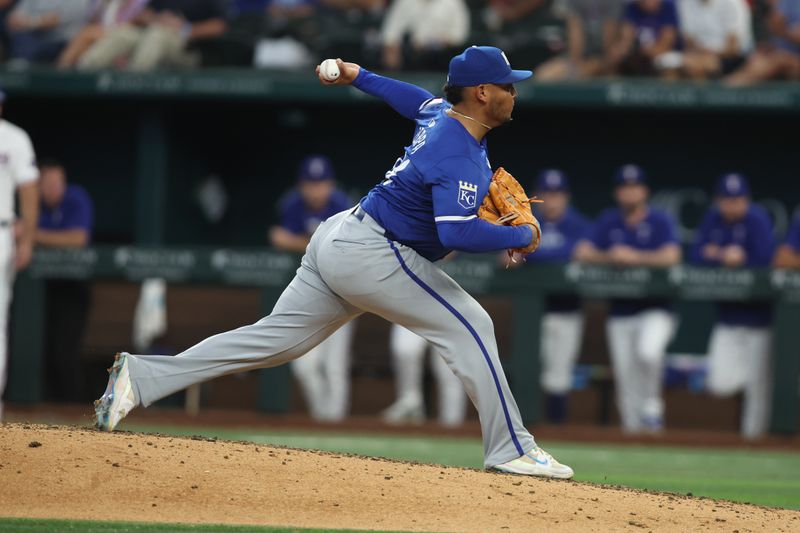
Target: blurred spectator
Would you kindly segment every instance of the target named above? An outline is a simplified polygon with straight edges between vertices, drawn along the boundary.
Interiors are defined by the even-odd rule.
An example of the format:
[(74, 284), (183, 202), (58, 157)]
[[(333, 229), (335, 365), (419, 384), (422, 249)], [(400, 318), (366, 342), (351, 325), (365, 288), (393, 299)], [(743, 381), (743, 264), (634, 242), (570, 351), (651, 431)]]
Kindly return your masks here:
[[(545, 314), (541, 326), (540, 358), (542, 363), (541, 384), (546, 396), (546, 416), (550, 423), (562, 423), (566, 421), (568, 409), (568, 394), (572, 387), (574, 366), (578, 358), (583, 332), (583, 318), (580, 299), (575, 295), (552, 295), (547, 298)], [(541, 172), (536, 183), (535, 190), (544, 203), (536, 206), (536, 214), (542, 227), (542, 237), (540, 245), (536, 252), (527, 256), (526, 261), (533, 264), (547, 263), (565, 264), (571, 261), (576, 244), (588, 236), (589, 221), (570, 205), (570, 190), (567, 176), (561, 170), (549, 169)]]
[[(3, 417), (3, 404), (2, 399), (7, 377), (6, 367), (8, 351), (8, 316), (16, 272), (25, 269), (32, 259), (38, 204), (38, 170), (35, 164), (35, 156), (30, 138), (24, 130), (2, 118), (0, 118), (0, 204), (0, 423)], [(2, 113), (6, 95), (0, 90), (0, 117)], [(15, 195), (18, 201), (20, 220), (15, 222)]]
[(35, 63), (49, 63), (55, 61), (61, 51), (85, 24), (91, 14), (93, 0), (19, 0), (5, 22), (11, 38), (11, 59)]
[(79, 67), (83, 69), (98, 69), (111, 67), (122, 61), (127, 61), (127, 68), (131, 70), (144, 71), (166, 66), (173, 67), (194, 67), (200, 63), (200, 55), (193, 49), (205, 40), (221, 36), (226, 30), (226, 5), (224, 0), (151, 0), (148, 7), (142, 11), (128, 23), (108, 30), (101, 39), (88, 49), (79, 62)]
[(381, 47), (381, 28), (388, 2), (384, 0), (322, 0), (322, 4), (325, 8), (321, 13), (323, 28), (318, 44), (320, 45), (317, 51), (320, 57), (343, 57), (354, 58), (352, 62), (361, 63), (370, 63), (378, 66), (382, 52)]
[[(504, 50), (518, 61), (534, 64), (538, 64), (551, 57), (553, 53), (564, 49), (564, 37), (563, 22), (554, 15), (553, 6), (558, 0), (489, 0), (489, 5), (483, 12), (484, 29), (489, 31), (485, 38), (492, 44)], [(480, 0), (466, 0), (474, 3)]]
[(678, 14), (674, 3), (670, 0), (633, 0), (625, 6), (620, 40), (610, 49), (609, 56), (611, 64), (615, 66), (619, 73), (627, 75), (651, 75), (655, 73), (655, 61), (661, 56), (675, 49), (678, 42)]
[(536, 79), (540, 81), (571, 80), (584, 79), (609, 73), (609, 63), (608, 52), (619, 37), (620, 23), (624, 0), (565, 0), (563, 7), (566, 24), (567, 52), (539, 66), (536, 70)]
[(149, 0), (101, 0), (95, 7), (90, 22), (75, 35), (61, 54), (58, 60), (58, 68), (73, 68), (82, 55), (96, 42), (106, 35), (110, 29), (129, 23), (145, 8)]
[[(398, 424), (407, 422), (416, 423), (424, 422), (426, 415), (423, 387), (424, 361), (429, 344), (426, 340), (404, 327), (393, 323), (390, 332), (390, 345), (395, 376), (396, 401), (382, 413), (384, 421), (391, 424)], [(431, 356), (431, 367), (437, 383), (438, 393), (439, 423), (446, 427), (456, 427), (462, 425), (465, 418), (467, 397), (463, 385), (440, 355), (434, 352)]]
[(728, 74), (743, 64), (745, 55), (752, 48), (752, 35), (750, 9), (745, 0), (679, 0), (680, 27), (684, 46), (684, 50), (675, 66), (682, 65), (682, 73), (692, 79), (701, 80)]
[[(299, 171), (297, 188), (282, 199), (280, 209), (280, 225), (270, 228), (270, 239), (273, 246), (279, 249), (299, 253), (304, 252), (312, 235), (320, 224), (333, 215), (351, 207), (352, 203), (344, 193), (335, 187), (335, 173), (331, 162), (327, 157), (312, 154), (303, 161)], [(340, 421), (347, 415), (349, 407), (350, 365), (350, 351), (355, 322), (350, 322), (339, 329), (319, 345), (301, 357), (292, 361), (292, 369), (302, 388), (311, 416), (318, 421)]]
[[(657, 432), (663, 429), (664, 405), (661, 388), (666, 348), (677, 327), (668, 300), (657, 299), (623, 300), (612, 300), (607, 325), (607, 331), (619, 411), (625, 432)], [(618, 207), (603, 212), (595, 223), (588, 239), (580, 242), (575, 249), (575, 259), (585, 262), (623, 266), (670, 267), (680, 262), (681, 254), (676, 225), (670, 216), (648, 205), (649, 190), (644, 172), (637, 165), (624, 165), (615, 174), (615, 195)]]
[(8, 15), (13, 8), (17, 0), (0, 0), (0, 61), (6, 60), (9, 54), (10, 43), (9, 34), (7, 27), (7, 19)]
[(800, 0), (771, 0), (769, 5), (770, 9), (767, 15), (768, 40), (760, 45), (748, 58), (744, 66), (726, 78), (726, 83), (733, 86), (741, 86), (767, 80), (779, 79), (800, 80)]
[[(385, 68), (395, 70), (404, 67), (412, 69), (438, 69), (447, 63), (453, 54), (453, 50), (460, 47), (466, 42), (470, 26), (470, 15), (464, 0), (394, 0), (387, 12), (382, 29), (381, 39), (383, 48), (382, 64)], [(403, 44), (407, 37), (408, 45)]]
[[(717, 322), (712, 332), (709, 346), (707, 388), (712, 394), (724, 396), (744, 391), (744, 403), (741, 422), (741, 433), (748, 437), (758, 437), (768, 429), (772, 384), (770, 356), (772, 311), (770, 304), (743, 302), (724, 302), (718, 304)], [(774, 246), (772, 223), (766, 210), (751, 203), (749, 186), (745, 177), (739, 174), (727, 174), (718, 181), (715, 191), (715, 204), (706, 215), (697, 233), (691, 256), (692, 263), (701, 265), (733, 268), (769, 266), (773, 256)]]
[[(91, 288), (89, 282), (82, 280), (55, 280), (46, 281), (46, 335), (45, 339), (46, 387), (50, 400), (72, 402), (81, 401), (80, 349), (91, 304)], [(89, 244), (93, 225), (93, 206), (90, 197), (81, 186), (67, 183), (67, 177), (63, 164), (51, 159), (43, 159), (40, 164), (41, 203), (38, 228), (35, 239), (37, 245), (51, 247), (83, 248)]]
[(774, 267), (781, 269), (800, 269), (800, 215), (794, 219), (790, 228), (785, 241), (778, 249), (774, 262)]
[(235, 55), (225, 63), (244, 66), (252, 65), (253, 59), (253, 52), (257, 41), (269, 32), (269, 20), (267, 14), (267, 9), (271, 0), (232, 0), (230, 3), (228, 27), (221, 41), (225, 43), (229, 51), (226, 55)]

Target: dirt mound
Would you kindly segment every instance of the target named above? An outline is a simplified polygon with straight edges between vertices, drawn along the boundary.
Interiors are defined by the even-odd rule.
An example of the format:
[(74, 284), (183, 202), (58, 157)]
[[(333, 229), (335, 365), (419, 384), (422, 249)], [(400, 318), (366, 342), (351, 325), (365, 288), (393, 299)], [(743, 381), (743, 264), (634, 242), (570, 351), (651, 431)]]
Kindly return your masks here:
[(684, 531), (701, 529), (715, 531), (799, 531), (800, 513), (711, 500), (604, 487), (580, 483), (540, 480), (457, 468), (422, 465), (328, 453), (292, 450), (245, 443), (124, 433), (107, 434), (76, 427), (0, 424), (0, 516), (168, 522), (249, 524), (368, 529), (440, 531), (508, 531), (643, 530)]

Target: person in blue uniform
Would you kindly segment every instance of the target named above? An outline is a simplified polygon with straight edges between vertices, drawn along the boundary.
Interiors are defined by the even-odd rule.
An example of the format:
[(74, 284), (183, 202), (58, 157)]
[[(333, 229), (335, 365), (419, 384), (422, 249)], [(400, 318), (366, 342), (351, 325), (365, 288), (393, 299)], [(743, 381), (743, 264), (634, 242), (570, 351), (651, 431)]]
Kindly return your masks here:
[[(352, 206), (352, 202), (345, 193), (336, 187), (334, 167), (330, 159), (322, 155), (312, 155), (305, 158), (299, 168), (297, 186), (284, 197), (280, 204), (280, 224), (270, 229), (271, 244), (278, 249), (300, 253), (305, 251), (311, 237), (320, 224), (332, 216)], [(343, 420), (348, 415), (350, 400), (350, 359), (352, 342), (356, 322), (352, 320), (302, 357), (291, 362), (291, 369), (301, 388), (310, 414), (313, 419), (324, 422), (335, 422)]]
[[(541, 326), (540, 356), (542, 365), (541, 384), (547, 396), (545, 410), (548, 420), (553, 423), (563, 423), (567, 417), (568, 394), (572, 386), (573, 370), (579, 354), (583, 333), (583, 318), (580, 299), (573, 295), (551, 295), (546, 301), (546, 310)], [(544, 202), (535, 205), (535, 213), (541, 224), (542, 236), (540, 245), (536, 252), (527, 256), (526, 261), (531, 264), (546, 263), (569, 263), (578, 242), (586, 237), (591, 224), (584, 216), (570, 205), (570, 189), (568, 177), (563, 171), (556, 169), (547, 169), (540, 172), (535, 184), (536, 193)]]
[[(123, 353), (117, 357), (105, 394), (96, 402), (97, 427), (110, 431), (136, 405), (146, 405), (179, 389), (226, 374), (279, 365), (300, 357), (362, 312), (370, 312), (407, 328), (431, 343), (459, 379), (478, 411), (483, 437), (485, 466), (503, 472), (570, 479), (574, 472), (539, 447), (525, 427), (502, 368), (491, 318), (481, 305), (435, 263), (452, 251), (489, 252), (510, 249), (536, 249), (540, 234), (532, 223), (515, 226), (495, 225), (477, 217), (477, 211), (488, 190), (493, 170), (489, 160), (486, 133), (512, 120), (517, 84), (533, 76), (531, 71), (513, 70), (505, 54), (497, 48), (472, 46), (451, 60), (443, 100), (414, 85), (377, 75), (353, 63), (336, 60), (341, 74), (335, 82), (319, 81), (329, 85), (348, 85), (384, 100), (402, 116), (416, 123), (412, 141), (382, 180), (352, 209), (336, 214), (321, 224), (311, 239), (297, 274), (280, 298), (271, 314), (254, 324), (211, 337), (175, 357)], [(352, 156), (358, 157), (356, 144)]]
[[(712, 394), (726, 396), (741, 392), (745, 395), (740, 427), (743, 435), (751, 438), (760, 436), (768, 429), (772, 383), (770, 356), (772, 337), (772, 304), (755, 302), (719, 302), (717, 306), (717, 319), (709, 341), (707, 388)], [(715, 190), (715, 204), (706, 214), (696, 235), (690, 259), (696, 265), (730, 268), (764, 268), (771, 264), (774, 252), (773, 224), (766, 210), (751, 201), (749, 182), (743, 174), (729, 173), (719, 178)]]
[(774, 261), (774, 267), (780, 269), (800, 269), (800, 214), (794, 218), (787, 234), (784, 242), (777, 250)]
[[(630, 433), (657, 432), (663, 430), (664, 406), (662, 395), (662, 378), (666, 348), (676, 329), (676, 321), (667, 300), (659, 299), (634, 300), (616, 299), (611, 301), (606, 327), (615, 383), (617, 402), (623, 430)], [(606, 210), (596, 220), (588, 239), (581, 241), (576, 248), (575, 257), (580, 261), (629, 267), (669, 267), (681, 262), (681, 250), (678, 239), (676, 223), (668, 214), (649, 205), (649, 189), (644, 171), (638, 165), (628, 164), (618, 169), (614, 178), (617, 207)]]
[(335, 214), (352, 206), (352, 202), (344, 192), (336, 187), (335, 171), (331, 160), (326, 156), (315, 154), (307, 157), (303, 160), (298, 171), (297, 185), (280, 200), (279, 211), (280, 223), (270, 229), (270, 240), (273, 246), (286, 251), (301, 253), (305, 251), (311, 236), (322, 222)]
[[(49, 401), (75, 402), (83, 400), (80, 348), (86, 327), (91, 304), (91, 285), (86, 280), (53, 279), (46, 282), (46, 311), (45, 362), (46, 396)], [(40, 162), (40, 204), (38, 228), (34, 239), (38, 247), (82, 248), (88, 246), (91, 241), (94, 219), (93, 203), (85, 189), (79, 185), (68, 183), (64, 165), (53, 159), (45, 159)]]

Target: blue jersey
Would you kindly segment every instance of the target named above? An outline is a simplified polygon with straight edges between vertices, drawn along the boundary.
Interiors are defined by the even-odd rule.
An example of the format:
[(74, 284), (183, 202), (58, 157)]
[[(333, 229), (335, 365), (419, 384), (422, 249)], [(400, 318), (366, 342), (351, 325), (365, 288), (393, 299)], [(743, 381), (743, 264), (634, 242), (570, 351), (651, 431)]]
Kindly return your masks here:
[(68, 185), (62, 200), (57, 206), (51, 208), (42, 202), (40, 208), (38, 227), (45, 230), (65, 230), (84, 229), (91, 237), (94, 215), (92, 201), (85, 189), (78, 185)]
[[(670, 215), (660, 210), (649, 207), (648, 212), (644, 219), (635, 226), (627, 225), (620, 209), (612, 208), (605, 211), (599, 216), (590, 233), (590, 240), (599, 250), (607, 250), (616, 245), (625, 245), (635, 249), (646, 251), (656, 251), (667, 245), (679, 245), (676, 224)], [(662, 299), (630, 300), (614, 299), (611, 303), (610, 314), (621, 316), (631, 315), (650, 308), (669, 308), (669, 301)]]
[(786, 238), (785, 243), (790, 247), (796, 252), (800, 253), (800, 215), (794, 219), (794, 220), (788, 231)]
[(572, 254), (577, 242), (587, 237), (590, 226), (589, 221), (575, 209), (568, 207), (562, 218), (555, 220), (547, 220), (541, 217), (539, 219), (542, 231), (541, 242), (536, 252), (527, 256), (526, 261), (534, 263), (565, 263), (571, 260)]
[(280, 211), (281, 217), (280, 225), (291, 233), (298, 235), (311, 236), (320, 224), (333, 215), (352, 207), (352, 203), (344, 192), (338, 190), (334, 190), (325, 206), (319, 210), (311, 210), (304, 201), (299, 191), (293, 189), (281, 202)]
[[(783, 18), (788, 31), (796, 31), (800, 24), (800, 1), (796, 0), (779, 0), (776, 7), (777, 11)], [(777, 47), (781, 49), (786, 50), (792, 53), (800, 53), (800, 46), (797, 42), (787, 38), (774, 36), (771, 41)]]
[[(548, 220), (542, 217), (539, 218), (542, 231), (541, 242), (536, 252), (528, 255), (526, 261), (533, 264), (550, 263), (565, 263), (569, 262), (577, 242), (587, 237), (590, 226), (589, 221), (575, 209), (568, 207), (563, 216), (557, 220)], [(572, 312), (580, 309), (580, 298), (574, 295), (556, 295), (548, 296), (546, 306), (547, 312)]]
[[(709, 210), (705, 216), (697, 232), (689, 259), (695, 264), (707, 266), (720, 266), (719, 261), (709, 261), (702, 256), (702, 248), (709, 244), (715, 244), (719, 246), (738, 245), (744, 249), (747, 257), (744, 266), (753, 268), (768, 267), (771, 263), (774, 251), (773, 225), (768, 214), (764, 208), (751, 204), (744, 218), (732, 223), (725, 221), (716, 207)], [(725, 302), (718, 304), (718, 320), (724, 324), (762, 327), (771, 323), (771, 308), (770, 304)]]
[(361, 201), (361, 207), (385, 229), (387, 237), (413, 249), (423, 257), (432, 261), (440, 259), (454, 249), (469, 252), (483, 252), (525, 247), (531, 242), (532, 232), (530, 227), (497, 226), (477, 218), (477, 212), (487, 191), (493, 173), (488, 158), (486, 139), (478, 142), (460, 122), (448, 115), (450, 104), (415, 86), (382, 77), (363, 69), (352, 85), (366, 92), (381, 97), (400, 113), (417, 122), (412, 143), (405, 148), (405, 153), (386, 174), (384, 180), (370, 191)]
[(657, 11), (653, 12), (644, 11), (636, 1), (628, 3), (625, 8), (623, 19), (633, 25), (636, 29), (636, 37), (640, 46), (651, 46), (659, 39), (661, 31), (668, 27), (672, 27), (677, 31), (679, 25), (677, 9), (674, 3), (670, 0), (663, 0)]

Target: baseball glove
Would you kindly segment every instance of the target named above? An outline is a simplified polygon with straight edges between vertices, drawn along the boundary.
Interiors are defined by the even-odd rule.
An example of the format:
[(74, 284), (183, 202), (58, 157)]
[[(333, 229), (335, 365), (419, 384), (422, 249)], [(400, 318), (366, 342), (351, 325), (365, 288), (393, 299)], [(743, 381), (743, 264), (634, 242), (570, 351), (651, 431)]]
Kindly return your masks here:
[(533, 233), (533, 238), (528, 247), (509, 250), (509, 255), (513, 258), (515, 253), (526, 255), (536, 250), (540, 242), (541, 236), (540, 224), (532, 212), (530, 204), (542, 201), (535, 198), (529, 198), (520, 184), (512, 175), (500, 166), (493, 174), (488, 191), (478, 211), (478, 217), (491, 223), (499, 225), (508, 225), (517, 226), (526, 224), (531, 226)]

